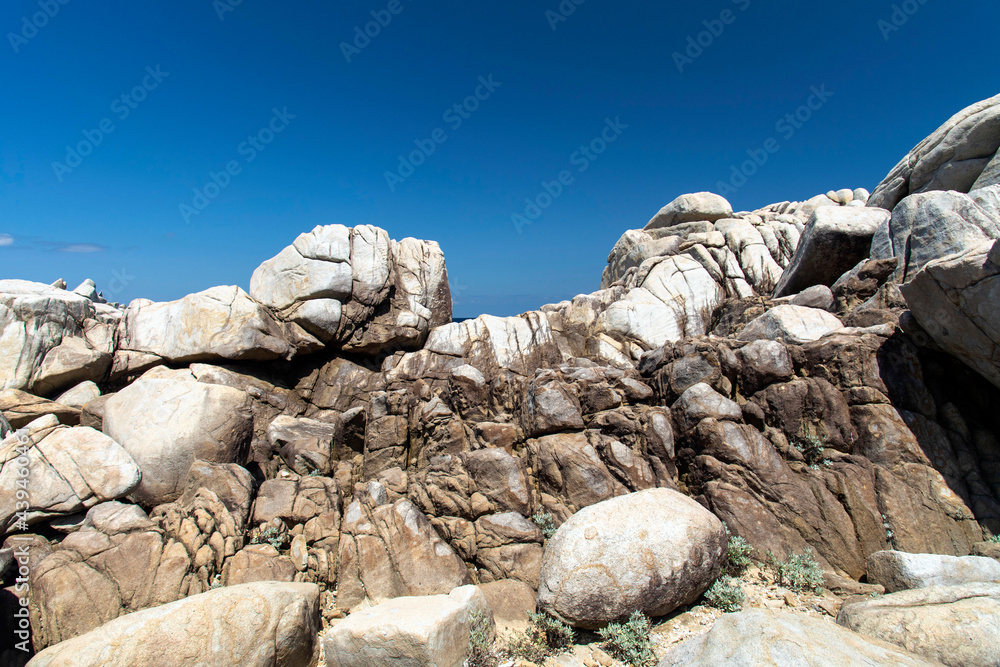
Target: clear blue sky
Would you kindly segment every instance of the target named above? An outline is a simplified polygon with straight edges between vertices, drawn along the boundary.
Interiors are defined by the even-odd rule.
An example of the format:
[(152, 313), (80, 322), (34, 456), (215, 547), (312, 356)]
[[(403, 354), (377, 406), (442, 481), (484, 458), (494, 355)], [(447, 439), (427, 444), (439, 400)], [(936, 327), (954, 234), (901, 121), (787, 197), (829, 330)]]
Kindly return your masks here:
[[(773, 137), (781, 147), (730, 199), (738, 211), (845, 187), (873, 188), (905, 152), (960, 108), (1000, 92), (995, 35), (1000, 9), (994, 0), (911, 0), (892, 26), (893, 2), (851, 0), (832, 4), (757, 0), (619, 3), (585, 0), (563, 21), (554, 20), (560, 1), (442, 2), (419, 0), (280, 3), (262, 0), (104, 2), (41, 0), (55, 16), (34, 18), (43, 27), (25, 26), (41, 9), (38, 1), (7, 0), (0, 11), (0, 263), (0, 276), (75, 283), (89, 276), (116, 300), (171, 299), (218, 284), (248, 285), (252, 269), (318, 223), (379, 224), (396, 239), (411, 236), (439, 241), (445, 251), (459, 317), (512, 314), (597, 289), (608, 251), (624, 230), (643, 226), (658, 208), (681, 193), (716, 189), (752, 151)], [(516, 228), (511, 218), (565, 171), (567, 186), (532, 224)], [(237, 172), (198, 215), (182, 215), (180, 204), (195, 205), (195, 194), (230, 164)], [(398, 156), (417, 150), (416, 141), (430, 139), (436, 150), (402, 182), (387, 183), (386, 171), (400, 173)], [(815, 85), (833, 93), (798, 129), (776, 124), (807, 101)], [(363, 49), (343, 51), (374, 13), (388, 23)], [(628, 126), (604, 133), (616, 140), (593, 159), (575, 151), (601, 137), (607, 118)], [(720, 34), (700, 36), (706, 47), (679, 70), (674, 56), (710, 27)], [(102, 124), (114, 130), (77, 161), (66, 149), (97, 137)], [(445, 113), (479, 90), (473, 113)], [(245, 141), (273, 124), (282, 131), (256, 139), (261, 151)], [(275, 110), (295, 117), (272, 120)], [(500, 86), (480, 87), (489, 77)]]

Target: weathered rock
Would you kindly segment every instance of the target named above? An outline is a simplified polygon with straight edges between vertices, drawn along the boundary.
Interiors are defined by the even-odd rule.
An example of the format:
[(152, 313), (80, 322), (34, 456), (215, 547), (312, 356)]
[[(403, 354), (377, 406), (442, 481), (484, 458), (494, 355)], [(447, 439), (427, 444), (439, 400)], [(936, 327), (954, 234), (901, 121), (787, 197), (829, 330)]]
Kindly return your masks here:
[(188, 473), (195, 459), (220, 463), (242, 462), (246, 456), (252, 425), (247, 393), (232, 388), (197, 382), (189, 370), (169, 371), (154, 369), (113, 396), (106, 403), (103, 424), (104, 431), (127, 450), (138, 464), (143, 476), (136, 493), (138, 501), (150, 507), (177, 498), (184, 488)]
[(830, 286), (843, 274), (869, 255), (872, 237), (881, 226), (887, 223), (890, 217), (889, 211), (873, 208), (822, 207), (816, 210), (806, 225), (794, 256), (782, 275), (774, 291), (776, 297), (796, 294), (809, 287), (816, 285)]
[(914, 554), (897, 551), (879, 551), (869, 556), (866, 563), (868, 583), (883, 585), (888, 593), (893, 593), (903, 590), (936, 586), (950, 586), (984, 582), (993, 582), (1000, 583), (1000, 563), (990, 558), (975, 556), (956, 557), (933, 554)]
[(340, 430), (337, 423), (328, 423), (306, 418), (297, 418), (281, 415), (274, 419), (268, 427), (268, 441), (289, 467), (297, 473), (305, 475), (317, 470), (319, 474), (329, 474), (336, 455), (336, 441)]
[(82, 667), (110, 665), (143, 665), (168, 664), (183, 667), (202, 665), (226, 665), (307, 667), (311, 663), (319, 625), (319, 588), (313, 584), (261, 582), (210, 591), (155, 608), (133, 613), (111, 621), (88, 633), (53, 646), (36, 655), (29, 663), (33, 667), (44, 667), (70, 664)]
[(110, 368), (114, 343), (114, 330), (119, 312), (111, 308), (107, 314), (98, 311), (90, 300), (77, 294), (45, 285), (22, 280), (0, 280), (0, 388), (23, 389), (41, 395), (86, 380), (101, 380)]
[(471, 623), (471, 615), (475, 612), (486, 615), (492, 625), (490, 610), (483, 592), (472, 586), (463, 586), (452, 590), (449, 594), (414, 597), (399, 597), (354, 613), (326, 632), (323, 641), (327, 667), (365, 667), (382, 664), (409, 666), (461, 667), (467, 655)]
[(968, 192), (994, 156), (1000, 146), (1000, 95), (971, 105), (955, 115), (913, 149), (893, 169), (871, 195), (867, 205), (892, 210), (908, 195), (933, 190)]
[(671, 410), (683, 432), (689, 430), (698, 424), (702, 419), (734, 420), (739, 421), (742, 417), (742, 410), (738, 404), (715, 391), (708, 384), (698, 383), (687, 389), (673, 406)]
[(79, 409), (87, 403), (101, 396), (101, 392), (97, 384), (90, 380), (86, 380), (59, 395), (55, 401), (64, 405)]
[[(220, 286), (186, 296), (179, 300), (157, 303), (143, 299), (134, 300), (126, 310), (119, 329), (119, 351), (116, 358), (116, 370), (127, 371), (135, 364), (149, 364), (149, 355), (174, 363), (221, 360), (265, 360), (291, 357), (319, 349), (322, 344), (296, 325), (281, 322), (240, 288), (233, 286)], [(129, 361), (129, 353), (138, 354), (141, 362)]]
[(841, 321), (833, 315), (822, 310), (791, 305), (778, 305), (747, 324), (738, 337), (742, 341), (767, 340), (779, 340), (792, 343), (802, 343), (814, 341), (843, 327)]
[(680, 196), (662, 208), (650, 221), (644, 229), (648, 230), (669, 227), (682, 223), (698, 221), (705, 221), (712, 222), (732, 215), (732, 207), (726, 199), (718, 195), (706, 192), (687, 194)]
[(846, 602), (840, 610), (837, 620), (838, 624), (864, 635), (893, 643), (907, 650), (952, 667), (986, 666), (1000, 664), (1000, 644), (995, 640), (1000, 634), (1000, 584), (981, 584), (957, 586), (934, 586), (899, 592), (874, 599)]
[(1000, 184), (966, 194), (955, 192), (932, 192), (910, 195), (896, 207), (888, 224), (881, 226), (872, 241), (871, 259), (898, 258), (893, 280), (901, 284), (911, 280), (917, 272), (931, 262), (952, 254), (967, 251), (991, 240), (1000, 239)]
[(68, 515), (93, 506), (98, 503), (122, 497), (132, 492), (140, 482), (140, 471), (133, 459), (121, 445), (98, 431), (85, 427), (69, 427), (58, 424), (54, 415), (48, 415), (33, 422), (17, 435), (11, 435), (0, 444), (0, 487), (8, 491), (0, 495), (0, 535), (6, 533), (15, 523), (20, 499), (15, 491), (20, 488), (27, 491), (27, 524), (33, 524), (55, 516)]
[(528, 441), (528, 445), (534, 458), (539, 485), (542, 491), (560, 497), (573, 511), (627, 492), (609, 471), (594, 447), (584, 433), (559, 433)]
[(73, 426), (80, 422), (80, 413), (79, 409), (57, 402), (47, 400), (17, 389), (7, 389), (0, 392), (0, 410), (13, 428), (18, 429), (45, 415), (54, 415), (60, 423)]
[(772, 340), (757, 340), (739, 349), (736, 353), (741, 362), (741, 379), (748, 392), (753, 393), (775, 382), (787, 379), (792, 375), (794, 370), (791, 358), (786, 348), (782, 343)]
[(463, 562), (449, 545), (440, 539), (425, 515), (411, 501), (403, 499), (390, 504), (381, 485), (375, 484), (375, 494), (367, 493), (360, 499), (353, 502), (345, 509), (339, 551), (340, 573), (337, 594), (337, 607), (349, 611), (367, 599), (376, 604), (387, 599), (410, 595), (431, 595), (443, 593), (471, 582), (471, 577)]
[(485, 597), (488, 605), (498, 626), (509, 626), (515, 624), (526, 624), (529, 620), (529, 614), (536, 612), (536, 599), (537, 595), (534, 589), (524, 582), (512, 579), (504, 579), (478, 585), (478, 587)]
[(814, 285), (793, 296), (789, 302), (791, 305), (821, 309), (822, 310), (832, 311), (835, 304), (835, 297), (831, 289), (825, 285)]
[(907, 653), (888, 643), (867, 638), (840, 628), (821, 617), (761, 610), (751, 610), (722, 615), (709, 632), (683, 642), (670, 650), (659, 663), (659, 667), (715, 667), (721, 665), (737, 665), (749, 667), (841, 667), (845, 665), (895, 665), (911, 667), (929, 667), (938, 663)]
[(975, 370), (995, 385), (1000, 388), (1000, 310), (997, 306), (1000, 301), (1000, 240), (982, 244), (961, 254), (948, 256), (929, 263), (907, 284), (902, 286), (901, 290), (915, 318), (937, 344)]
[(650, 489), (593, 505), (578, 512), (559, 528), (546, 547), (539, 584), (538, 607), (578, 627), (597, 628), (638, 610), (651, 616), (663, 615), (701, 595), (718, 575), (727, 537), (721, 522), (697, 503), (677, 492), (666, 489)]
[(526, 516), (531, 515), (532, 501), (523, 462), (502, 449), (490, 448), (466, 453), (461, 456), (465, 466), (480, 492), (496, 505), (499, 510), (517, 512)]

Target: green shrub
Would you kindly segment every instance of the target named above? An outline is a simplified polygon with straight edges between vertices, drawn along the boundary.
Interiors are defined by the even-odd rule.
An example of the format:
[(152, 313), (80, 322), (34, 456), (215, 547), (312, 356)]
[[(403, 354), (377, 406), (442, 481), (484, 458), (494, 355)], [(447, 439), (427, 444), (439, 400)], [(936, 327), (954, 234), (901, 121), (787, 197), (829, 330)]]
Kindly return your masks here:
[(255, 535), (251, 538), (251, 544), (269, 544), (279, 550), (283, 548), (285, 544), (285, 539), (280, 529), (272, 525), (268, 525), (263, 528), (259, 529)]
[(992, 543), (1000, 543), (1000, 535), (994, 535), (990, 537), (985, 541)]
[(752, 556), (754, 549), (742, 536), (730, 536), (728, 541), (727, 550), (725, 557), (724, 570), (726, 574), (733, 576), (738, 576), (744, 573), (754, 562)]
[(736, 612), (740, 611), (745, 600), (745, 594), (737, 580), (729, 576), (722, 576), (714, 583), (705, 594), (704, 599), (711, 606), (725, 612)]
[(827, 466), (831, 465), (831, 461), (824, 458), (824, 447), (820, 439), (813, 435), (808, 435), (793, 442), (793, 446), (802, 454), (807, 464), (814, 469), (818, 469), (820, 464)]
[(502, 653), (512, 659), (521, 659), (541, 664), (548, 657), (567, 651), (571, 646), (575, 638), (574, 631), (568, 625), (544, 613), (529, 613), (529, 627), (522, 633), (517, 634), (507, 639), (501, 649)]
[(650, 638), (651, 626), (649, 619), (640, 612), (635, 610), (628, 620), (622, 623), (612, 623), (597, 632), (604, 641), (602, 645), (612, 656), (627, 665), (634, 667), (651, 667), (657, 663), (657, 659), (653, 651), (653, 646)]
[(470, 615), (470, 636), (468, 654), (464, 667), (496, 667), (500, 664), (501, 658), (494, 646), (494, 631), (488, 615), (479, 609), (474, 609)]
[(803, 592), (811, 591), (819, 592), (823, 581), (823, 573), (812, 553), (811, 549), (806, 549), (805, 553), (800, 555), (791, 555), (785, 562), (777, 563), (776, 572), (779, 584), (796, 591)]
[(541, 512), (533, 514), (532, 519), (534, 522), (540, 529), (546, 539), (550, 539), (555, 533), (557, 529), (552, 515), (548, 513), (539, 513)]

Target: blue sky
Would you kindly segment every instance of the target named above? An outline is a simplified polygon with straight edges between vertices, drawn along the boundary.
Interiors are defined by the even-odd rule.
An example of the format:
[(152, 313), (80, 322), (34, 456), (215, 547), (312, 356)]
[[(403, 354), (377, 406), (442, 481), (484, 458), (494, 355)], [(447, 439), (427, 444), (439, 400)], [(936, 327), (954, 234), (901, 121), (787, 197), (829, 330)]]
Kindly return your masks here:
[[(390, 0), (280, 3), (262, 0), (166, 1), (7, 0), (0, 11), (0, 253), (0, 276), (74, 283), (90, 276), (115, 300), (171, 299), (218, 284), (248, 285), (253, 268), (316, 224), (379, 224), (396, 239), (411, 236), (439, 241), (447, 257), (458, 317), (512, 314), (597, 289), (607, 253), (624, 230), (642, 227), (659, 208), (681, 193), (713, 189), (771, 138), (781, 147), (728, 197), (738, 211), (846, 187), (874, 187), (904, 153), (957, 110), (1000, 92), (995, 42), (1000, 6), (989, 0), (814, 3), (744, 0), (679, 3), (538, 0), (485, 3)], [(399, 159), (420, 150), (412, 170)], [(549, 205), (535, 212), (525, 199)]]

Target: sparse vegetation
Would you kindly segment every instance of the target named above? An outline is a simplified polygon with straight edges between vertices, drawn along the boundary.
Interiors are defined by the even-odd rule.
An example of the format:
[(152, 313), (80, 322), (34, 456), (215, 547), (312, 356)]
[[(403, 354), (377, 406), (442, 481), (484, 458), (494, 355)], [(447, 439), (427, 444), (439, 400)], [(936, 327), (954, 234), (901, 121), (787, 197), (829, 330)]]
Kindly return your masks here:
[(546, 540), (550, 539), (555, 533), (557, 529), (553, 518), (551, 514), (538, 512), (533, 515), (532, 519), (542, 532)]
[(639, 611), (634, 611), (627, 621), (620, 623), (612, 623), (597, 632), (604, 641), (602, 645), (612, 656), (627, 665), (634, 667), (652, 667), (657, 661), (650, 636), (651, 624), (648, 618)]
[(705, 594), (705, 601), (711, 606), (725, 612), (736, 612), (741, 610), (746, 597), (737, 580), (729, 576), (722, 576), (714, 583)]
[(823, 581), (823, 573), (813, 555), (811, 549), (807, 549), (803, 554), (792, 554), (786, 561), (776, 563), (775, 572), (778, 584), (799, 592), (820, 592)]
[(494, 645), (494, 631), (488, 615), (479, 609), (474, 609), (470, 615), (470, 635), (468, 655), (464, 667), (497, 667), (501, 661), (501, 657)]
[(574, 641), (574, 631), (568, 625), (544, 613), (530, 613), (529, 618), (529, 627), (522, 633), (516, 634), (502, 643), (500, 650), (505, 656), (511, 659), (520, 659), (541, 664), (548, 657), (567, 651)]
[(990, 537), (985, 541), (992, 543), (1000, 543), (1000, 535), (994, 535)]
[(269, 544), (279, 550), (283, 548), (285, 544), (285, 538), (280, 529), (272, 525), (268, 525), (260, 529), (253, 535), (250, 544)]
[(808, 435), (798, 439), (791, 444), (802, 454), (807, 464), (814, 469), (818, 469), (820, 465), (829, 466), (832, 462), (824, 457), (824, 447), (822, 441), (817, 437), (813, 435)]
[(732, 577), (736, 577), (744, 573), (754, 562), (752, 556), (754, 549), (743, 537), (729, 535), (728, 544), (724, 564), (724, 572)]

